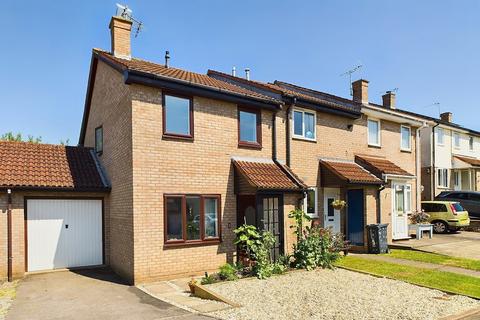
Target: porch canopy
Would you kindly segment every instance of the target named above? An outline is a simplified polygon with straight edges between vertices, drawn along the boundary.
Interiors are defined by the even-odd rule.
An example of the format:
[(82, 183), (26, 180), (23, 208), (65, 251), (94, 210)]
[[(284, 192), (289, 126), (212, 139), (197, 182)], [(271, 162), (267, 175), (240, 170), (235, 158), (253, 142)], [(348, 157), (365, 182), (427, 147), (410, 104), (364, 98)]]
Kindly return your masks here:
[(476, 168), (480, 169), (480, 159), (473, 158), (464, 156), (454, 155), (453, 158), (453, 168), (456, 169), (465, 169)]
[(308, 188), (301, 179), (296, 176), (289, 167), (271, 159), (244, 159), (234, 158), (232, 161), (236, 169), (236, 181), (236, 193), (248, 193), (248, 191), (272, 191), (295, 192), (302, 192)]
[(383, 181), (364, 168), (353, 161), (337, 159), (332, 159), (320, 158), (321, 170), (321, 179), (323, 187), (339, 187), (347, 185), (381, 185)]
[(359, 155), (355, 155), (355, 161), (367, 170), (373, 174), (377, 177), (383, 180), (390, 178), (415, 179), (415, 175), (414, 175), (403, 169), (394, 163), (384, 158), (375, 157)]

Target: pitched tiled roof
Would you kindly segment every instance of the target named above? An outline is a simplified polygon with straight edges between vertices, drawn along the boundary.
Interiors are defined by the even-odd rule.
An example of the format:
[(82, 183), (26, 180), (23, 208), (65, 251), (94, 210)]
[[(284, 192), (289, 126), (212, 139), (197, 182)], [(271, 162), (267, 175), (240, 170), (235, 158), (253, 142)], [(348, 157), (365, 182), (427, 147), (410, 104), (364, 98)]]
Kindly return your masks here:
[(20, 142), (16, 142), (0, 141), (0, 187), (18, 188), (44, 188), (82, 190), (105, 190), (109, 187), (103, 182), (101, 174), (90, 148), (76, 147)]
[(280, 103), (282, 102), (267, 96), (235, 85), (230, 83), (213, 78), (206, 75), (188, 71), (172, 67), (166, 67), (163, 65), (156, 63), (135, 58), (127, 59), (116, 57), (105, 51), (98, 49), (94, 49), (94, 52), (100, 56), (105, 58), (114, 63), (123, 70), (133, 70), (159, 77), (166, 79), (174, 80), (202, 87), (211, 88), (235, 95), (239, 95), (264, 101)]
[[(360, 105), (350, 100), (324, 93), (318, 92), (308, 89), (277, 81), (273, 83), (266, 83), (258, 81), (245, 79), (240, 77), (236, 77), (228, 74), (213, 70), (208, 70), (208, 76), (225, 78), (235, 82), (256, 87), (265, 90), (267, 90), (287, 96), (299, 98), (314, 104), (324, 105), (333, 109), (356, 113), (360, 113)], [(303, 92), (308, 90), (310, 94)], [(316, 95), (312, 93), (317, 93)]]
[(454, 157), (460, 160), (473, 166), (480, 166), (480, 159), (473, 158), (467, 157), (462, 156), (454, 155)]
[(323, 166), (339, 178), (349, 183), (354, 184), (381, 184), (383, 180), (381, 180), (361, 166), (356, 163), (352, 161), (321, 159), (320, 161)]
[(386, 159), (382, 158), (371, 157), (365, 156), (358, 156), (358, 154), (355, 158), (358, 163), (365, 167), (365, 168), (379, 177), (383, 174), (398, 175), (405, 176), (415, 176), (408, 172), (392, 162)]
[(259, 162), (239, 160), (233, 160), (234, 165), (251, 186), (259, 189), (280, 190), (302, 190), (307, 186), (296, 176), (293, 173), (287, 166), (271, 161), (267, 162)]

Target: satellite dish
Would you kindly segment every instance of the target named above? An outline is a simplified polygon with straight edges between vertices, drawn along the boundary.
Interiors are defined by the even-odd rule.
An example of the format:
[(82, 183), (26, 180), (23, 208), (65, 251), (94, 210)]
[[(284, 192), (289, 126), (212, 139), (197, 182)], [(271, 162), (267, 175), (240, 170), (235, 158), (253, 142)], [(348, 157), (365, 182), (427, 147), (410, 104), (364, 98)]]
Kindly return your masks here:
[(132, 10), (127, 7), (129, 6), (125, 5), (122, 5), (117, 3), (116, 6), (117, 6), (116, 15), (125, 19), (132, 20)]

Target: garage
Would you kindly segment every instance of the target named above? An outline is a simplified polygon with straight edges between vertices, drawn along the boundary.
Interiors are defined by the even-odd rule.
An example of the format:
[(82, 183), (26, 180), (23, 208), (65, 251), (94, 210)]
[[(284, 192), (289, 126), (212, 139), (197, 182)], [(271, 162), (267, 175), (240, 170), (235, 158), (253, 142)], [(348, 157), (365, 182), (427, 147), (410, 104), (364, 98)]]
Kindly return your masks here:
[(101, 199), (26, 199), (26, 228), (27, 272), (99, 265), (103, 264), (103, 231), (102, 221), (103, 203)]

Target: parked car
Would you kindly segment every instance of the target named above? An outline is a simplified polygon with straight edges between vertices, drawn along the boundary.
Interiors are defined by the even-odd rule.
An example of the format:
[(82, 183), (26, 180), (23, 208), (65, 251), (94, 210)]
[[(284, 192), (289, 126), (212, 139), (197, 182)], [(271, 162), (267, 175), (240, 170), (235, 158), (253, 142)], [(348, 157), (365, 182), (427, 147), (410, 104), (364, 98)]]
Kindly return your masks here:
[(470, 216), (480, 218), (480, 192), (470, 191), (442, 191), (434, 200), (449, 201), (457, 201), (468, 211)]
[(423, 210), (430, 215), (429, 221), (433, 226), (434, 232), (439, 233), (446, 233), (449, 231), (457, 231), (464, 227), (466, 227), (470, 225), (469, 213), (465, 210), (459, 202), (447, 201), (422, 201), (421, 205)]

